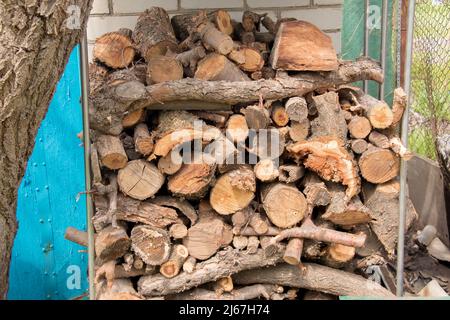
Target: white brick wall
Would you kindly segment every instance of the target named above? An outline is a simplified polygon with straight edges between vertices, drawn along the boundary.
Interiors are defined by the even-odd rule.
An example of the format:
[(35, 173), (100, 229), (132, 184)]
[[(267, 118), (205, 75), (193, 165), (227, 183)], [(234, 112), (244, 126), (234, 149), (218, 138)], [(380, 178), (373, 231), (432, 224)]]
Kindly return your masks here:
[(94, 0), (94, 4), (88, 24), (88, 38), (91, 50), (96, 38), (104, 33), (116, 30), (123, 27), (134, 28), (139, 13), (152, 6), (160, 6), (165, 8), (171, 16), (182, 13), (191, 12), (197, 9), (215, 9), (222, 8), (227, 9), (233, 19), (240, 20), (243, 11), (249, 9), (259, 13), (266, 12), (274, 19), (285, 17), (294, 17), (298, 19), (305, 20), (313, 23), (323, 30), (332, 38), (337, 52), (340, 52), (340, 34), (342, 14), (342, 6), (343, 0)]

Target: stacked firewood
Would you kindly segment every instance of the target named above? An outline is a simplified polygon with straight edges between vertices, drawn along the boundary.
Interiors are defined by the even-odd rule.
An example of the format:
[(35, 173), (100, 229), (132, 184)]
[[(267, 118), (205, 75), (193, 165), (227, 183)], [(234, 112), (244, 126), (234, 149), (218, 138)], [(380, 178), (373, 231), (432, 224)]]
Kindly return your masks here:
[[(329, 37), (312, 24), (292, 19), (273, 21), (266, 15), (245, 11), (241, 22), (233, 21), (225, 10), (170, 16), (161, 8), (154, 7), (141, 14), (134, 30), (123, 29), (103, 35), (96, 40), (90, 72), (90, 118), (93, 140), (91, 156), (93, 183), (97, 297), (101, 299), (139, 299), (155, 297), (169, 299), (294, 299), (299, 288), (311, 290), (301, 297), (315, 299), (341, 295), (390, 296), (392, 292), (367, 278), (364, 270), (375, 264), (385, 264), (394, 253), (397, 238), (400, 159), (411, 156), (396, 135), (406, 103), (402, 89), (396, 89), (392, 107), (349, 84), (363, 80), (383, 81), (383, 74), (377, 62), (363, 57), (353, 62), (339, 61)], [(407, 226), (411, 224), (417, 214), (408, 202)]]

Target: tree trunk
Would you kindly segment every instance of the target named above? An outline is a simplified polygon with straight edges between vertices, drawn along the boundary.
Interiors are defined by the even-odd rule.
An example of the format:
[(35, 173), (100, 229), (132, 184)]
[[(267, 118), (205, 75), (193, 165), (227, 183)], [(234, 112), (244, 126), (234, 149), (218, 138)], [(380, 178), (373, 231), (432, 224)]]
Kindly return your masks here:
[[(9, 265), (12, 247), (17, 228), (16, 211), (17, 191), (26, 168), (27, 161), (33, 149), (35, 137), (40, 124), (46, 113), (57, 83), (63, 71), (73, 47), (78, 43), (85, 27), (92, 1), (70, 0), (57, 0), (51, 2), (37, 1), (25, 4), (21, 1), (1, 1), (0, 6), (0, 68), (0, 139), (3, 143), (0, 148), (0, 299), (5, 298), (8, 288)], [(78, 21), (74, 21), (69, 9), (72, 4), (81, 9)], [(79, 25), (73, 27), (73, 22)]]

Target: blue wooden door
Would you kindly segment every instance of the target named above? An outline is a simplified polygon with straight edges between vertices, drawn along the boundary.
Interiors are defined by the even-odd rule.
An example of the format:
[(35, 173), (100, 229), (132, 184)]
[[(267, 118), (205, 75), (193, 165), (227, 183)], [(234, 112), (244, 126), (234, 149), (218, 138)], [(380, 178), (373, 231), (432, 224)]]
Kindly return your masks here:
[(85, 293), (88, 287), (87, 280), (87, 264), (88, 258), (86, 249), (64, 239), (64, 230), (70, 225), (85, 231), (86, 225), (86, 212), (85, 197), (81, 196), (77, 202), (77, 195), (85, 190), (84, 169), (84, 152), (82, 141), (77, 136), (82, 130), (82, 119), (79, 48), (76, 48), (73, 52), (55, 93), (47, 114), (38, 132), (33, 153), (28, 163), (27, 169), (19, 190), (17, 213), (19, 227), (14, 246), (10, 271), (10, 282), (9, 299), (71, 299)]

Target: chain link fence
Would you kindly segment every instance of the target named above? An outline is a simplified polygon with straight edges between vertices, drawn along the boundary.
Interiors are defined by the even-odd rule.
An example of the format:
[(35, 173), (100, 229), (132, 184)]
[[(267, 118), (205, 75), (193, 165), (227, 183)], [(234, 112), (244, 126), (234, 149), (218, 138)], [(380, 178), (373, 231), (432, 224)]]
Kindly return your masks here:
[(436, 161), (436, 144), (439, 137), (450, 132), (450, 0), (417, 0), (415, 13), (414, 30), (413, 57), (411, 75), (411, 99), (412, 103), (409, 122), (409, 146), (415, 152)]

